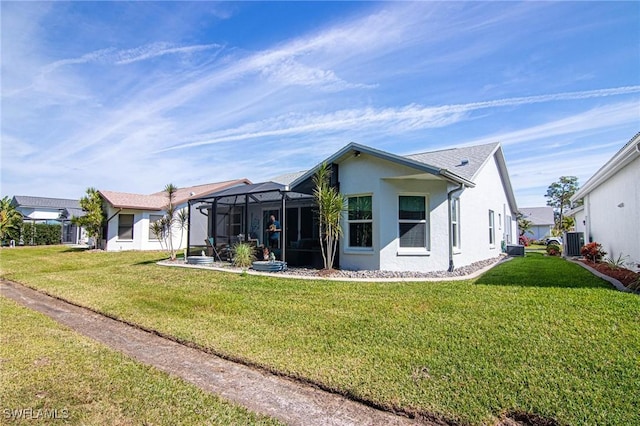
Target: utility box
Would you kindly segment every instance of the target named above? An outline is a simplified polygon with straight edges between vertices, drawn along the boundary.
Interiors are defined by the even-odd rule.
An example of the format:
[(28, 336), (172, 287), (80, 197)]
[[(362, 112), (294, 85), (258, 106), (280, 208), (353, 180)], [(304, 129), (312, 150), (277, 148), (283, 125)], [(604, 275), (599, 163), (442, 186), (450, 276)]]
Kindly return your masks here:
[(516, 256), (523, 257), (525, 256), (525, 247), (522, 245), (511, 245), (507, 244), (506, 249), (507, 256), (518, 257)]
[(576, 257), (581, 256), (580, 250), (584, 245), (584, 232), (566, 232), (563, 239), (564, 243), (564, 257)]

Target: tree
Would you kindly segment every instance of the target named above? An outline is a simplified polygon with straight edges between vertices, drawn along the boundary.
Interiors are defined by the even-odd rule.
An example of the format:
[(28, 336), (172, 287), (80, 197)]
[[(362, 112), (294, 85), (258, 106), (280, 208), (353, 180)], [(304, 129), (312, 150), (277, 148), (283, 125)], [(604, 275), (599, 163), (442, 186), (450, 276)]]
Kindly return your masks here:
[(558, 217), (556, 221), (556, 230), (562, 230), (564, 225), (564, 215), (570, 207), (570, 199), (579, 188), (577, 176), (561, 176), (558, 181), (553, 183), (549, 186), (545, 197), (548, 197), (547, 205), (553, 207), (558, 213)]
[(20, 229), (23, 219), (22, 214), (11, 204), (11, 200), (6, 196), (0, 200), (0, 241), (4, 241), (7, 239), (11, 240), (11, 239), (15, 240), (19, 238)]
[(531, 230), (533, 225), (532, 222), (525, 218), (523, 214), (521, 213), (517, 213), (517, 220), (520, 236), (524, 236), (525, 234)]
[(331, 168), (324, 162), (319, 168), (313, 178), (314, 186), (313, 194), (316, 204), (319, 222), (319, 230), (321, 251), (323, 258), (324, 268), (328, 270), (332, 269), (337, 249), (338, 238), (343, 234), (341, 224), (342, 214), (345, 209), (345, 199), (343, 195), (339, 193), (335, 187), (330, 186)]
[(88, 236), (94, 239), (94, 247), (99, 249), (99, 243), (101, 239), (102, 230), (105, 220), (102, 203), (102, 198), (97, 190), (90, 186), (86, 191), (86, 195), (80, 199), (80, 205), (85, 214), (83, 217), (72, 217), (71, 222), (76, 225), (83, 227), (86, 231)]

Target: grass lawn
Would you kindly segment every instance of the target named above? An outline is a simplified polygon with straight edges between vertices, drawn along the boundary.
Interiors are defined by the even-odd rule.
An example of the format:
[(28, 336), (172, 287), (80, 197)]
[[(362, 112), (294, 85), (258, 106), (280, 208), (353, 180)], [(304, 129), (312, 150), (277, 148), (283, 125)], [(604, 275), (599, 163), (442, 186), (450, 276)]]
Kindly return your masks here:
[(2, 343), (0, 350), (2, 365), (0, 373), (1, 422), (32, 424), (105, 424), (116, 425), (151, 424), (190, 425), (200, 424), (215, 425), (277, 425), (277, 421), (256, 415), (222, 400), (178, 379), (146, 366), (75, 333), (40, 314), (18, 305), (13, 301), (0, 297), (0, 332)]
[(640, 298), (636, 295), (618, 292), (582, 268), (561, 259), (533, 253), (498, 266), (476, 280), (426, 283), (378, 283), (305, 281), (156, 266), (154, 262), (163, 256), (157, 253), (90, 253), (58, 248), (24, 248), (0, 251), (4, 276), (108, 314), (195, 343), (224, 355), (305, 380), (390, 408), (433, 415), (461, 423), (490, 424), (507, 411), (522, 411), (556, 419), (562, 424), (640, 424)]

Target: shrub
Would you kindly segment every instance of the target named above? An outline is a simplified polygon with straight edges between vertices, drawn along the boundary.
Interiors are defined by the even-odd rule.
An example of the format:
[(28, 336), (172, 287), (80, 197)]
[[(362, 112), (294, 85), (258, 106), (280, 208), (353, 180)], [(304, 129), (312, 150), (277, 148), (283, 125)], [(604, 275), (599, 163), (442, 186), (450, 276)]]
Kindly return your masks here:
[(625, 265), (629, 256), (624, 256), (621, 252), (620, 255), (616, 258), (612, 257), (608, 257), (604, 258), (604, 262), (612, 269), (615, 270), (622, 269)]
[(245, 243), (241, 243), (234, 246), (233, 251), (233, 264), (238, 267), (245, 268), (250, 267), (255, 259), (254, 251), (254, 247), (249, 244)]
[(561, 247), (556, 244), (549, 244), (548, 246), (547, 244), (546, 250), (547, 254), (551, 256), (559, 256), (561, 252)]
[(603, 250), (601, 244), (596, 242), (592, 242), (585, 245), (581, 248), (581, 254), (589, 261), (595, 263), (599, 262), (607, 253)]
[(523, 235), (522, 234), (519, 238), (519, 243), (520, 245), (529, 246), (531, 242), (531, 241), (527, 236)]
[(61, 225), (38, 223), (35, 224), (26, 222), (22, 224), (20, 239), (24, 245), (44, 245), (61, 244)]

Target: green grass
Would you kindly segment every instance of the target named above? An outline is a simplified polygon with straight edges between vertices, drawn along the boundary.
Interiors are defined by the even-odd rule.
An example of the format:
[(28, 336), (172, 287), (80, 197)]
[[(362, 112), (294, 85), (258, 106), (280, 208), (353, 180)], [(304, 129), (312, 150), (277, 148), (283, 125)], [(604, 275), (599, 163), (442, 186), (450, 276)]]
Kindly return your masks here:
[(280, 424), (273, 420), (253, 414), (244, 409), (228, 403), (193, 386), (150, 367), (144, 366), (123, 355), (79, 335), (60, 325), (41, 314), (22, 307), (8, 299), (0, 297), (0, 330), (1, 336), (0, 357), (2, 361), (0, 380), (1, 422), (29, 424), (108, 424), (112, 425), (157, 424), (184, 425), (204, 424), (211, 425), (255, 425)]
[(222, 354), (317, 383), (364, 400), (410, 412), (428, 413), (464, 423), (489, 425), (505, 412), (517, 410), (554, 418), (565, 424), (640, 424), (637, 403), (640, 398), (640, 297), (618, 292), (582, 268), (561, 259), (532, 254), (503, 263), (476, 280), (429, 283), (376, 283), (291, 280), (156, 266), (153, 262), (163, 256), (156, 253), (81, 253), (58, 248), (1, 250), (3, 275), (92, 308), (197, 344)]

